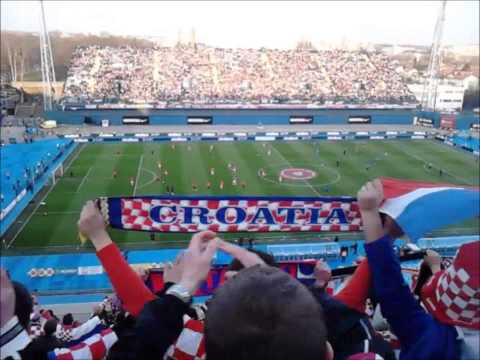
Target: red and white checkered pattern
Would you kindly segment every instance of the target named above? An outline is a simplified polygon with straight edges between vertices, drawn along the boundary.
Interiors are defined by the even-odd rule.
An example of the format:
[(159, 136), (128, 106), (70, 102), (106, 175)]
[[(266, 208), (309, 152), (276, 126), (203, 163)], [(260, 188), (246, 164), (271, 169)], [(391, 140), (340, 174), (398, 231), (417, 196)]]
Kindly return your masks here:
[(66, 343), (66, 342), (70, 342), (73, 338), (72, 333), (73, 327), (71, 326), (67, 326), (59, 324), (57, 327), (56, 336), (58, 339)]
[(43, 333), (42, 327), (39, 323), (35, 323), (37, 324), (30, 325), (29, 334), (30, 338), (34, 339), (35, 338), (40, 336), (44, 334)]
[(480, 302), (479, 289), (472, 289), (469, 285), (468, 281), (470, 278), (469, 274), (463, 268), (457, 269), (452, 265), (446, 270), (444, 275), (440, 278), (440, 286), (437, 288), (436, 293), (437, 300), (445, 306), (446, 315), (452, 319), (467, 322), (478, 322), (480, 319), (479, 304)]
[(69, 348), (56, 349), (49, 353), (49, 359), (64, 360), (88, 360), (103, 359), (107, 354), (109, 349), (113, 346), (118, 339), (115, 333), (110, 329), (106, 329), (99, 334), (95, 334), (79, 344)]
[(184, 328), (175, 342), (167, 351), (164, 356), (164, 360), (205, 360), (206, 358), (205, 348), (204, 325), (203, 321), (191, 319), (191, 318), (185, 315), (184, 322)]
[(444, 271), (438, 273), (422, 288), (421, 297), (423, 302), (431, 313), (440, 321), (454, 325), (463, 326), (480, 330), (480, 241), (475, 241), (461, 246), (451, 266)]
[[(319, 232), (324, 231), (335, 232), (361, 231), (361, 218), (357, 203), (347, 201), (343, 202), (337, 201), (314, 201), (286, 200), (276, 200), (224, 199), (205, 200), (175, 199), (128, 198), (121, 200), (121, 222), (124, 229), (160, 232), (196, 232), (204, 230), (210, 230), (218, 232), (267, 232), (271, 231), (294, 232)], [(207, 217), (209, 224), (183, 224), (184, 211), (183, 206), (196, 206), (208, 209)], [(296, 213), (296, 224), (285, 224), (287, 216), (286, 211), (278, 214), (278, 208), (292, 208), (307, 209), (315, 208), (319, 209), (318, 225), (309, 224), (309, 210), (304, 214)], [(241, 224), (234, 224), (237, 213), (234, 209), (227, 210), (225, 218), (229, 224), (220, 223), (216, 217), (217, 210), (224, 207), (241, 208), (246, 212), (246, 219)], [(331, 210), (342, 208), (349, 224), (335, 223), (334, 217), (332, 223), (322, 224), (331, 214)], [(276, 223), (268, 225), (261, 215), (254, 224), (252, 224), (259, 207), (267, 207)], [(165, 223), (155, 222), (150, 216), (150, 210), (158, 206), (176, 206), (176, 213), (169, 208), (163, 208), (160, 217)], [(195, 215), (194, 220), (199, 218)]]

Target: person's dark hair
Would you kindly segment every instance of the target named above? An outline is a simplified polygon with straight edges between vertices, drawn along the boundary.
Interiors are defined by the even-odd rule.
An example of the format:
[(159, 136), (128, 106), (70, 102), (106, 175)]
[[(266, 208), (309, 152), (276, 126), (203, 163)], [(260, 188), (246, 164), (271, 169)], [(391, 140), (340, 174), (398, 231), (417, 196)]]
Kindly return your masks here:
[[(273, 255), (272, 254), (257, 250), (253, 249), (249, 249), (247, 250), (256, 254), (264, 261), (266, 265), (274, 267), (278, 267), (278, 265)], [(233, 260), (229, 265), (227, 269), (229, 271), (239, 271), (243, 269), (244, 269), (244, 267), (242, 263), (237, 259), (233, 259)]]
[(30, 320), (30, 315), (33, 310), (33, 301), (31, 296), (29, 292), (26, 287), (22, 284), (13, 280), (12, 283), (15, 294), (15, 314), (18, 318), (21, 325), (24, 329), (28, 328)]
[(385, 229), (390, 236), (394, 238), (398, 238), (404, 235), (404, 231), (401, 228), (397, 223), (396, 221), (386, 214), (380, 212), (380, 216), (382, 224)]
[(56, 332), (58, 322), (54, 319), (50, 319), (45, 322), (43, 329), (46, 336), (50, 336)]
[(413, 291), (414, 294), (420, 297), (421, 295), (421, 291), (423, 287), (429, 280), (433, 275), (433, 273), (429, 265), (424, 261), (422, 261), (419, 271), (417, 281), (415, 285), (415, 287)]
[(326, 355), (326, 345), (327, 335), (322, 308), (305, 286), (280, 269), (268, 266), (255, 266), (239, 272), (237, 276), (218, 288), (210, 303), (205, 323), (206, 353), (209, 360), (291, 360), (324, 359)]
[(68, 313), (63, 316), (62, 323), (65, 325), (72, 325), (74, 321), (73, 315), (70, 313)]

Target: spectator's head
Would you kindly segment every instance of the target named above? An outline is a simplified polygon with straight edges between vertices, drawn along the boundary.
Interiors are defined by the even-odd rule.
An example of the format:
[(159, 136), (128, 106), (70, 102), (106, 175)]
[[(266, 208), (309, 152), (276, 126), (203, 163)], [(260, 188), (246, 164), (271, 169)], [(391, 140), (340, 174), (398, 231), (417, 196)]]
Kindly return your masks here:
[(46, 321), (43, 328), (45, 336), (49, 336), (53, 335), (56, 331), (58, 322), (54, 319), (51, 319)]
[(405, 235), (403, 231), (393, 218), (392, 220), (392, 218), (388, 215), (383, 213), (380, 214), (382, 221), (383, 225), (388, 234), (393, 238), (399, 238)]
[(15, 292), (15, 315), (17, 316), (22, 327), (26, 329), (28, 328), (30, 319), (30, 315), (33, 310), (33, 301), (31, 296), (29, 292), (24, 285), (15, 281), (11, 281)]
[(420, 296), (421, 292), (421, 290), (423, 287), (433, 275), (432, 271), (429, 265), (424, 261), (423, 261), (420, 266), (418, 273), (418, 275), (412, 276), (412, 290), (415, 295)]
[(209, 305), (209, 310), (205, 325), (206, 343), (206, 352), (209, 360), (232, 359), (264, 360), (309, 359), (327, 359), (327, 334), (321, 307), (306, 287), (280, 269), (268, 266), (255, 266), (244, 270), (217, 290)]
[(55, 314), (54, 314), (53, 310), (49, 309), (47, 311), (48, 315), (48, 319), (52, 318), (57, 320), (57, 321), (59, 320)]
[(73, 325), (74, 319), (72, 314), (70, 313), (68, 313), (64, 315), (62, 321), (63, 325)]
[(96, 304), (93, 308), (93, 315), (99, 315), (101, 314), (103, 310), (103, 306), (102, 305), (104, 304)]
[(480, 241), (475, 241), (461, 246), (458, 251), (453, 262), (446, 270), (437, 272), (431, 278), (421, 289), (421, 299), (424, 304), (432, 315), (439, 321), (448, 324), (467, 327), (475, 329), (480, 329), (480, 306), (479, 302), (480, 296)]

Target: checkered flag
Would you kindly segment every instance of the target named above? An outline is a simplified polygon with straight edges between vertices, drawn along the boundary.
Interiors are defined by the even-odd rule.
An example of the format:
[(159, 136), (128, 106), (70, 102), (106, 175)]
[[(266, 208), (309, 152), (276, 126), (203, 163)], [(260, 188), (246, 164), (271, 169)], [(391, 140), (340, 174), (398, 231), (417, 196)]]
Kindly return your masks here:
[(480, 240), (461, 245), (451, 265), (446, 270), (436, 273), (422, 289), (421, 294), (422, 301), (431, 313), (440, 321), (449, 324), (480, 330)]

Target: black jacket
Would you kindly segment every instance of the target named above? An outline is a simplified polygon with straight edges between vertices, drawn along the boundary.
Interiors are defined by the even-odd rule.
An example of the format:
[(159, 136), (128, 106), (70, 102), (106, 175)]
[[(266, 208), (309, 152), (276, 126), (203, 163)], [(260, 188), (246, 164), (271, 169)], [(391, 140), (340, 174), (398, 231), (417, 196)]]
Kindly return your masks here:
[(375, 332), (366, 314), (364, 314), (350, 308), (325, 292), (323, 288), (311, 287), (310, 289), (313, 295), (322, 306), (326, 323), (328, 334), (328, 339), (334, 350), (335, 360), (341, 360), (346, 359), (352, 355), (365, 352), (365, 348), (368, 347), (368, 351), (380, 355), (386, 360), (396, 360), (395, 356), (390, 344)]
[(39, 336), (31, 341), (24, 349), (19, 351), (20, 356), (22, 360), (48, 360), (48, 352), (58, 348), (62, 347), (63, 343), (54, 336)]
[(189, 305), (172, 295), (161, 295), (160, 297), (147, 303), (142, 310), (137, 319), (136, 327), (137, 341), (137, 353), (139, 359), (161, 359), (167, 350), (179, 336), (183, 328), (183, 315), (189, 311)]

